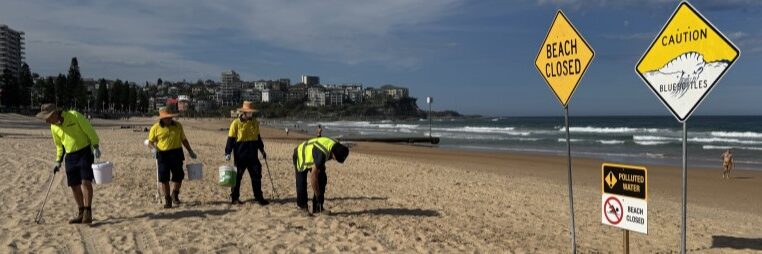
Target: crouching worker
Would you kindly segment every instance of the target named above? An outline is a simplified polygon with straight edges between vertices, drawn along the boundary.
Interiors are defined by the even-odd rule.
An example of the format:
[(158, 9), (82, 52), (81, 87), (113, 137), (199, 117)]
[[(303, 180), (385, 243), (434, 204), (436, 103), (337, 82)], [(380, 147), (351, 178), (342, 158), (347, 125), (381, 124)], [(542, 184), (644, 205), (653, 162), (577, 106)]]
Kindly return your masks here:
[(250, 101), (244, 101), (242, 108), (238, 109), (239, 117), (232, 122), (229, 129), (229, 133), (225, 150), (225, 160), (229, 161), (231, 157), (231, 151), (234, 156), (234, 163), (237, 169), (236, 182), (231, 189), (230, 199), (233, 204), (243, 204), (240, 200), (240, 188), (243, 175), (248, 169), (255, 201), (262, 206), (270, 204), (264, 197), (261, 188), (261, 172), (262, 166), (258, 158), (257, 151), (261, 152), (264, 159), (268, 158), (264, 150), (264, 145), (259, 132), (259, 123), (254, 117), (254, 113), (259, 111), (255, 110)]
[(349, 154), (349, 148), (330, 138), (324, 137), (316, 137), (301, 143), (298, 147), (294, 149), (293, 160), (295, 168), (297, 203), (298, 209), (308, 211), (307, 203), (308, 199), (307, 183), (309, 177), (309, 183), (312, 187), (314, 193), (312, 203), (312, 213), (321, 213), (323, 210), (324, 198), (327, 182), (326, 167), (325, 165), (328, 160), (335, 159), (340, 163), (343, 163)]
[(56, 156), (55, 165), (53, 169), (54, 173), (58, 172), (64, 159), (66, 168), (67, 184), (72, 190), (74, 198), (79, 208), (78, 215), (69, 221), (70, 224), (84, 223), (89, 224), (93, 222), (91, 206), (93, 197), (92, 182), (94, 178), (92, 167), (95, 158), (100, 158), (99, 139), (91, 125), (84, 115), (73, 110), (65, 111), (60, 110), (53, 104), (42, 104), (41, 111), (35, 117), (46, 121), (50, 126), (51, 132), (56, 148)]
[[(196, 159), (196, 155), (193, 151), (187, 139), (182, 126), (179, 122), (172, 120), (178, 115), (173, 113), (166, 107), (159, 108), (159, 121), (151, 127), (148, 135), (149, 145), (156, 148), (154, 155), (157, 161), (158, 169), (158, 177), (165, 200), (164, 208), (171, 208), (173, 203), (180, 204), (179, 194), (184, 176), (183, 166), (184, 162), (184, 154), (182, 149), (183, 145), (192, 159)], [(172, 181), (172, 191), (170, 196), (169, 182)]]

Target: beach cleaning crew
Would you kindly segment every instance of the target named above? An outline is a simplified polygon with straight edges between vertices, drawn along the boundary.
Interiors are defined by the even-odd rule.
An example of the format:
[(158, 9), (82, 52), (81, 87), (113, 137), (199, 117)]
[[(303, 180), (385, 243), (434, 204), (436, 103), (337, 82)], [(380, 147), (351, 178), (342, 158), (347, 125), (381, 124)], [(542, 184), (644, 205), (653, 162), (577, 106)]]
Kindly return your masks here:
[[(179, 194), (184, 176), (183, 166), (184, 162), (184, 154), (182, 148), (184, 146), (188, 153), (191, 159), (196, 159), (197, 157), (190, 145), (184, 132), (182, 124), (172, 119), (178, 115), (174, 113), (168, 108), (163, 106), (159, 110), (159, 121), (152, 126), (148, 135), (149, 145), (156, 148), (154, 154), (157, 161), (159, 181), (162, 185), (162, 189), (165, 200), (164, 208), (171, 208), (173, 203), (180, 204)], [(172, 191), (170, 196), (170, 189), (169, 182), (172, 181)]]
[(92, 166), (96, 157), (100, 159), (99, 139), (94, 129), (85, 116), (75, 110), (60, 110), (53, 104), (43, 104), (40, 111), (35, 117), (46, 121), (50, 126), (51, 132), (56, 149), (55, 165), (52, 170), (56, 173), (60, 170), (61, 164), (65, 161), (67, 184), (72, 190), (74, 198), (78, 206), (78, 215), (70, 220), (70, 224), (84, 223), (88, 224), (92, 223), (92, 207), (93, 193), (92, 182), (94, 178)]
[(230, 161), (232, 152), (237, 170), (236, 183), (231, 189), (230, 199), (232, 204), (243, 204), (240, 200), (240, 188), (243, 175), (248, 169), (253, 191), (255, 201), (262, 206), (270, 204), (264, 197), (261, 188), (262, 166), (258, 158), (258, 151), (261, 152), (263, 158), (266, 159), (267, 155), (264, 149), (264, 145), (260, 134), (259, 123), (253, 116), (257, 111), (250, 101), (244, 101), (242, 107), (238, 109), (238, 117), (231, 123), (225, 149), (225, 160)]
[(340, 163), (344, 163), (350, 151), (347, 147), (332, 139), (327, 137), (316, 137), (303, 142), (294, 149), (293, 160), (295, 170), (297, 201), (298, 209), (308, 211), (307, 202), (308, 196), (307, 186), (308, 178), (313, 190), (313, 203), (312, 213), (319, 213), (323, 211), (324, 198), (327, 182), (326, 166), (325, 165), (328, 160), (334, 159)]

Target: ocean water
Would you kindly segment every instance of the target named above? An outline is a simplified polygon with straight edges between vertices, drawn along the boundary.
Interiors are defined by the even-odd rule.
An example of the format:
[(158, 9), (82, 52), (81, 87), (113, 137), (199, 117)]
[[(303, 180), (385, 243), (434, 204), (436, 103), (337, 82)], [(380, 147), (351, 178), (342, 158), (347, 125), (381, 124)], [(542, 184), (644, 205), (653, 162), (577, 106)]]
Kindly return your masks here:
[[(570, 123), (572, 154), (576, 157), (585, 157), (601, 159), (612, 162), (652, 165), (681, 165), (682, 147), (682, 125), (672, 117), (647, 117), (639, 116), (617, 117), (572, 117)], [(459, 119), (435, 119), (431, 127), (432, 136), (440, 137), (440, 147), (451, 148), (562, 155), (566, 155), (566, 140), (562, 117), (500, 117), (494, 118)], [(733, 149), (736, 168), (743, 169), (762, 170), (762, 116), (695, 116), (688, 121), (688, 167), (704, 167), (721, 168), (720, 154), (729, 148)], [(277, 127), (298, 126), (313, 133), (319, 123), (324, 127), (324, 135), (335, 137), (394, 137), (425, 136), (429, 135), (429, 122), (425, 118), (417, 121), (358, 121), (312, 122), (288, 121), (278, 122)]]

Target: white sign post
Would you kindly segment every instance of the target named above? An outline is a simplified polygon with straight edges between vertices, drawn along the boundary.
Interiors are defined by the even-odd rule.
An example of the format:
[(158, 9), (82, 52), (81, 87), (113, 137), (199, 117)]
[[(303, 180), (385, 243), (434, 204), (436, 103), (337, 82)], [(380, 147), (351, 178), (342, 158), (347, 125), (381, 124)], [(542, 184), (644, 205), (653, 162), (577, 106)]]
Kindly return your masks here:
[(636, 71), (646, 84), (679, 121), (683, 124), (683, 140), (681, 226), (681, 253), (686, 253), (687, 195), (687, 120), (716, 84), (735, 62), (741, 53), (736, 46), (691, 5), (687, 1), (682, 1), (636, 66)]
[(601, 214), (601, 220), (602, 224), (617, 227), (623, 229), (623, 253), (629, 253), (629, 231), (633, 231), (645, 234), (647, 234), (648, 230), (647, 185), (647, 171), (646, 167), (619, 164), (605, 163), (602, 166), (601, 176), (602, 181)]

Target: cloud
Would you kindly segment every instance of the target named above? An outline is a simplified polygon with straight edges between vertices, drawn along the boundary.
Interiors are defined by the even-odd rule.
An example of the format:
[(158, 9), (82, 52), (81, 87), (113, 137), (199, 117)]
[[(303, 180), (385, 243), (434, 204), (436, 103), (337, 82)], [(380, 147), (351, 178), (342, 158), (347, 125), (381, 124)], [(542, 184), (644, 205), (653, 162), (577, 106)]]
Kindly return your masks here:
[[(291, 1), (264, 0), (256, 1), (234, 0), (192, 2), (140, 0), (122, 1), (19, 1), (5, 2), (0, 10), (0, 22), (26, 32), (26, 53), (33, 70), (49, 74), (66, 71), (70, 57), (78, 56), (85, 71), (88, 64), (103, 70), (92, 75), (119, 74), (125, 67), (135, 78), (152, 80), (158, 77), (173, 78), (195, 78), (199, 75), (216, 77), (221, 70), (236, 67), (228, 65), (232, 62), (241, 62), (241, 59), (217, 60), (223, 63), (213, 64), (207, 57), (210, 51), (229, 48), (231, 44), (261, 44), (329, 62), (348, 64), (374, 63), (391, 66), (413, 67), (420, 62), (421, 42), (408, 42), (401, 34), (412, 27), (437, 21), (456, 11), (462, 0), (425, 1), (421, 0), (362, 1), (342, 0), (312, 1), (307, 0)], [(241, 53), (232, 57), (246, 57), (251, 49), (242, 49)]]
[(240, 19), (251, 36), (275, 46), (330, 58), (349, 64), (356, 64), (366, 62), (392, 62), (411, 65), (418, 61), (415, 52), (417, 48), (411, 48), (412, 43), (407, 41), (397, 33), (412, 27), (435, 21), (449, 15), (461, 2), (457, 0), (429, 1), (425, 0), (359, 1), (344, 1), (335, 0), (323, 1), (292, 1), (264, 0), (233, 7), (249, 10)]
[(622, 40), (626, 41), (635, 40), (652, 40), (656, 36), (655, 34), (647, 33), (633, 33), (631, 34), (617, 34), (603, 35), (602, 37), (606, 39), (615, 40)]
[[(538, 5), (554, 5), (560, 7), (569, 7), (573, 9), (592, 8), (627, 8), (631, 7), (656, 6), (662, 7), (667, 6), (676, 6), (681, 1), (675, 0), (535, 0)], [(695, 0), (690, 3), (702, 10), (713, 11), (749, 11), (752, 7), (757, 8), (762, 7), (762, 1), (754, 0), (725, 0), (721, 1), (709, 0)]]

